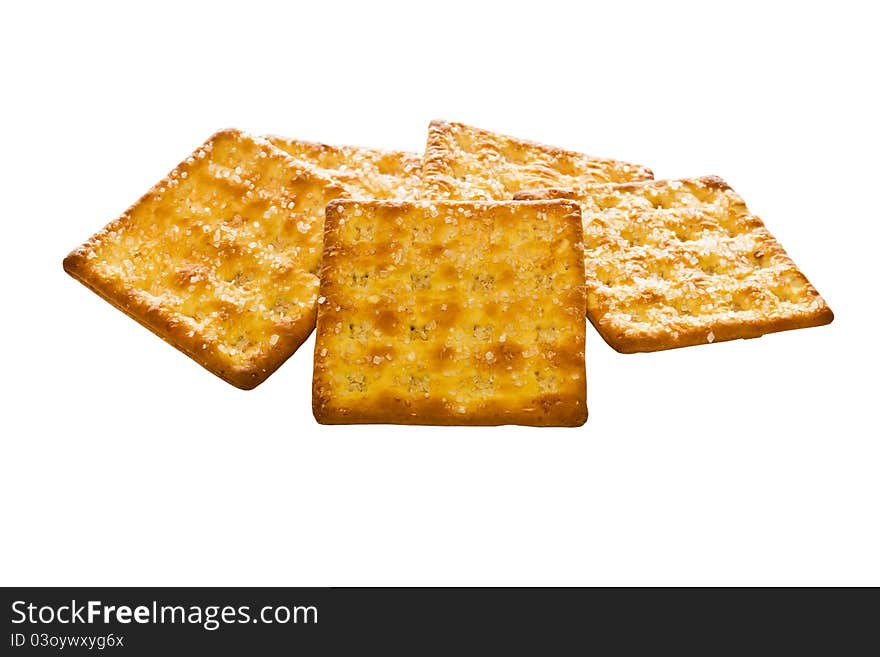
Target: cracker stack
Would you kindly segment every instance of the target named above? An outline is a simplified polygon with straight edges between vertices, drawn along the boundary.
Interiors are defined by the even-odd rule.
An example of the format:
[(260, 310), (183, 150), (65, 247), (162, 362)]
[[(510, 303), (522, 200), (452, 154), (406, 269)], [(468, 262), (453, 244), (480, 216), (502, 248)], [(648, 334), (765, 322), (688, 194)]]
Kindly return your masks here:
[(654, 181), (651, 170), (638, 164), (593, 157), (460, 124), (433, 121), (424, 154), (321, 144), (278, 136), (259, 138), (234, 130), (219, 131), (130, 208), (66, 258), (63, 267), (84, 284), (218, 376), (241, 388), (254, 388), (295, 352), (318, 322), (313, 385), (314, 416), (322, 423), (366, 423), (576, 426), (586, 421), (585, 315), (611, 347), (624, 353), (683, 347), (829, 323), (833, 312), (761, 222), (726, 183), (717, 177)]

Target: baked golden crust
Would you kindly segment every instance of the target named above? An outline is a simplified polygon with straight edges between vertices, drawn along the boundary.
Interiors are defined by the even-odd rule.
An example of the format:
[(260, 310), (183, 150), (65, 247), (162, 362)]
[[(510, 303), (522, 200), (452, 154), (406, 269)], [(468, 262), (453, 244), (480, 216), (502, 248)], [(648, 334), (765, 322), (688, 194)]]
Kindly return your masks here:
[(743, 200), (721, 178), (711, 177), (589, 187), (578, 190), (538, 190), (517, 194), (518, 199), (573, 199), (581, 202), (583, 213), (588, 317), (602, 337), (616, 350), (624, 353), (653, 351), (741, 338), (754, 338), (772, 332), (827, 324), (833, 320), (832, 311), (757, 216), (750, 213)]
[(277, 136), (267, 136), (270, 142), (296, 159), (302, 160), (312, 165), (325, 175), (339, 182), (347, 190), (347, 195), (353, 198), (378, 199), (399, 199), (410, 200), (419, 198), (421, 191), (421, 158), (418, 154), (402, 151), (391, 151), (353, 146), (335, 146)]
[(590, 157), (583, 154), (491, 132), (462, 124), (434, 120), (430, 125), (423, 166), (423, 176), (426, 198), (475, 200), (511, 199), (516, 192), (530, 189), (577, 186), (600, 183), (616, 183), (653, 179), (652, 171), (644, 166), (608, 159)]
[(251, 389), (263, 381), (297, 349), (313, 329), (319, 283), (316, 275), (321, 255), (324, 206), (345, 192), (333, 181), (293, 159), (264, 140), (233, 130), (224, 130), (215, 134), (128, 210), (64, 259), (64, 269), (91, 289), (221, 378), (240, 388)]
[(319, 423), (393, 423), (398, 424), (580, 426), (586, 419), (585, 340), (582, 229), (578, 204), (566, 201), (522, 203), (388, 202), (335, 201), (327, 206), (315, 353), (312, 408)]

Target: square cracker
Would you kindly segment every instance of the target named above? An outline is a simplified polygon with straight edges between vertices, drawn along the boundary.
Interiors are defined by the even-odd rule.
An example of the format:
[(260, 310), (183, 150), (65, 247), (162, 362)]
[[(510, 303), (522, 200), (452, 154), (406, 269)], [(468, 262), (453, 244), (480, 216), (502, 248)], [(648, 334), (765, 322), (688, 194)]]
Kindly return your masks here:
[(378, 199), (418, 199), (421, 193), (421, 157), (417, 154), (404, 151), (391, 151), (353, 146), (336, 146), (277, 136), (267, 136), (270, 142), (293, 157), (311, 164), (325, 175), (339, 182), (347, 190), (347, 195), (353, 198)]
[(653, 179), (651, 170), (643, 166), (620, 161), (592, 157), (579, 153), (495, 133), (458, 123), (431, 121), (423, 167), (425, 196), (430, 198), (476, 200), (494, 199), (499, 200), (510, 199), (519, 191), (540, 188), (567, 187), (603, 183), (617, 183)]
[(832, 311), (757, 216), (750, 213), (743, 200), (721, 178), (711, 177), (592, 187), (579, 190), (544, 190), (521, 193), (516, 198), (529, 199), (571, 198), (580, 201), (583, 211), (588, 317), (603, 338), (616, 350), (624, 353), (650, 351), (742, 338), (754, 338), (766, 333), (825, 324), (833, 321)]
[(392, 423), (399, 424), (580, 426), (587, 418), (584, 352), (584, 298), (581, 218), (577, 203), (563, 201), (519, 203), (384, 202), (333, 201), (327, 208), (315, 355), (312, 410), (321, 423)]
[(238, 387), (249, 390), (263, 381), (297, 349), (313, 329), (319, 283), (316, 275), (321, 255), (324, 207), (328, 201), (345, 193), (334, 182), (294, 160), (265, 141), (234, 130), (220, 130), (131, 207), (64, 260), (64, 269), (85, 285), (218, 376)]

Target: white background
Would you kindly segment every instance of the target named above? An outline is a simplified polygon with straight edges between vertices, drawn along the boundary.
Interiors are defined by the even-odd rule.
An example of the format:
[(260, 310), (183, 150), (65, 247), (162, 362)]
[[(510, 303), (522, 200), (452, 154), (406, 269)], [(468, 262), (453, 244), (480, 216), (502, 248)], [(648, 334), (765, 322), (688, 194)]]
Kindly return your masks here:
[[(7, 3), (0, 21), (2, 144), (2, 454), (0, 458), (0, 583), (25, 585), (880, 584), (880, 450), (877, 426), (878, 101), (877, 19), (855, 5), (755, 4), (711, 10), (706, 3), (582, 7), (543, 1), (482, 8), (476, 2), (387, 5), (220, 3), (67, 4)], [(421, 150), (430, 118), (455, 120), (583, 151), (648, 164), (659, 178), (719, 173), (763, 218), (838, 315), (831, 326), (655, 354), (618, 355), (588, 328), (589, 422), (581, 429), (320, 427), (310, 415), (311, 339), (259, 389), (244, 393), (217, 379), (62, 273), (62, 257), (125, 208), (214, 130), (229, 126), (325, 141)]]

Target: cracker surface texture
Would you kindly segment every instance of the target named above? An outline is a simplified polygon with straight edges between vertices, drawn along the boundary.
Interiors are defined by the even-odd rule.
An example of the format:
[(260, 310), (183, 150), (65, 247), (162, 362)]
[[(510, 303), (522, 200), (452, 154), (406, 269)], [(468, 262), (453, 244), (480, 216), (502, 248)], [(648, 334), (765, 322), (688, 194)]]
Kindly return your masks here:
[(421, 157), (417, 154), (404, 151), (390, 151), (354, 146), (336, 146), (277, 136), (268, 136), (268, 141), (295, 158), (309, 163), (325, 175), (339, 182), (351, 198), (376, 199), (394, 199), (411, 200), (419, 198), (421, 191)]
[(266, 141), (234, 130), (223, 130), (214, 135), (128, 210), (64, 259), (65, 271), (215, 374), (237, 387), (248, 389), (260, 384), (300, 346), (313, 329), (319, 285), (317, 273), (321, 255), (324, 208), (327, 202), (345, 193), (335, 182), (289, 157)]
[(426, 198), (472, 200), (504, 200), (513, 198), (515, 193), (529, 189), (581, 186), (589, 184), (628, 182), (653, 179), (653, 175), (650, 169), (640, 165), (609, 159), (591, 157), (583, 154), (491, 132), (459, 123), (431, 121), (424, 160), (423, 171)]
[(721, 178), (711, 177), (592, 187), (579, 190), (546, 190), (517, 194), (518, 199), (570, 198), (581, 202), (583, 213), (588, 318), (609, 345), (621, 352), (643, 352), (759, 336), (767, 333), (826, 324), (833, 320), (833, 312), (757, 216), (752, 214), (742, 199)]
[(327, 207), (324, 260), (322, 264), (313, 386), (313, 411), (321, 423), (394, 423), (399, 424), (580, 426), (587, 418), (584, 349), (585, 334), (582, 229), (579, 206), (569, 201), (517, 203), (393, 202), (334, 201)]

